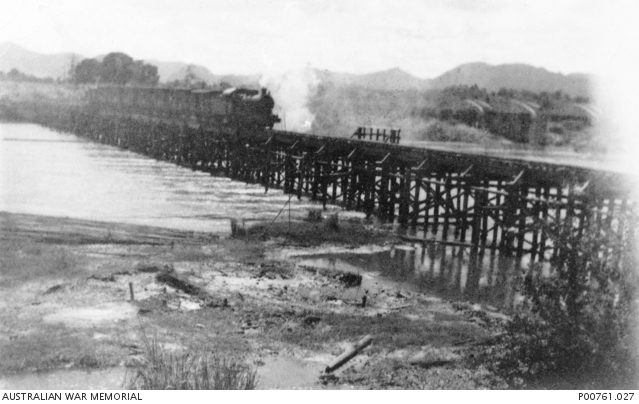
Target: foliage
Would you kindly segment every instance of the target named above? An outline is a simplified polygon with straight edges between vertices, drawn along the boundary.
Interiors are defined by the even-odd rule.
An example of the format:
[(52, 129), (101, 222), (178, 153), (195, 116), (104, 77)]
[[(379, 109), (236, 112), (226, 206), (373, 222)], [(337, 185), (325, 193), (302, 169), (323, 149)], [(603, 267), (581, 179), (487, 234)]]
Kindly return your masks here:
[(143, 63), (143, 61), (137, 60), (132, 65), (128, 66), (132, 73), (132, 77), (131, 82), (139, 85), (150, 86), (154, 86), (159, 82), (158, 68), (154, 65)]
[[(456, 86), (452, 86), (444, 88), (437, 96), (438, 104), (455, 99), (480, 99), (488, 101), (491, 94), (485, 88), (480, 88), (476, 85), (471, 86), (463, 85)], [(499, 93), (501, 95), (504, 90), (503, 88)]]
[(559, 250), (552, 262), (551, 276), (543, 276), (541, 265), (534, 264), (523, 279), (522, 293), (526, 299), (527, 307), (513, 318), (506, 328), (507, 333), (499, 345), (485, 352), (497, 372), (512, 382), (528, 381), (551, 375), (571, 377), (593, 388), (636, 388), (636, 346), (633, 336), (636, 325), (636, 302), (638, 284), (635, 225), (622, 229), (624, 238), (612, 233), (612, 227), (605, 232), (594, 228), (582, 236), (573, 232), (569, 225), (546, 226)]
[(98, 81), (100, 76), (100, 62), (94, 59), (83, 59), (76, 67), (74, 73), (75, 81), (78, 83), (94, 83)]
[(324, 222), (324, 226), (326, 230), (331, 231), (339, 231), (339, 218), (338, 213), (333, 213), (329, 215), (328, 214), (326, 221)]
[(20, 70), (13, 68), (8, 73), (0, 72), (0, 80), (6, 80), (14, 82), (30, 82), (49, 83), (53, 83), (54, 81), (51, 77), (43, 78), (39, 78), (35, 76), (29, 75), (20, 71)]
[(416, 140), (440, 141), (474, 143), (483, 143), (490, 140), (494, 137), (485, 130), (475, 128), (462, 124), (451, 124), (437, 120), (431, 120), (425, 125), (423, 129), (419, 131)]
[[(519, 114), (508, 115), (508, 108), (513, 108), (513, 101), (525, 101), (550, 110), (561, 109), (573, 102), (588, 102), (587, 98), (583, 97), (574, 99), (560, 91), (552, 93), (536, 93), (525, 90), (501, 89), (497, 92), (491, 92), (477, 86), (453, 86), (438, 90), (377, 90), (355, 85), (337, 85), (323, 82), (308, 99), (307, 106), (315, 118), (312, 125), (312, 133), (325, 136), (348, 137), (359, 127), (388, 128), (400, 128), (403, 140), (422, 140), (454, 142), (484, 143), (489, 140), (499, 139), (505, 133), (521, 131), (524, 139), (531, 144), (540, 146), (553, 145), (560, 146), (582, 141), (583, 133), (589, 125), (576, 126), (567, 116), (563, 121), (569, 121), (563, 134), (551, 133), (547, 130), (547, 123), (542, 113), (529, 125), (525, 119), (521, 121)], [(476, 123), (483, 128), (472, 127), (468, 121), (464, 126), (455, 116), (447, 117), (445, 113), (464, 105), (467, 99), (491, 103), (507, 111), (497, 119), (482, 123)], [(433, 121), (434, 117), (440, 121)]]
[(318, 223), (322, 221), (323, 219), (322, 214), (322, 210), (320, 209), (309, 209), (307, 218), (305, 219), (309, 222), (314, 223)]
[(150, 341), (143, 332), (143, 339), (146, 351), (143, 361), (135, 368), (133, 376), (128, 381), (129, 389), (150, 390), (250, 390), (255, 389), (257, 377), (255, 369), (236, 359), (209, 354), (199, 355), (170, 353), (163, 349), (155, 337)]
[(107, 54), (101, 62), (94, 59), (86, 59), (80, 62), (76, 67), (74, 73), (74, 79), (76, 83), (96, 83), (97, 81), (104, 83), (122, 85), (131, 84), (149, 86), (153, 86), (158, 83), (159, 77), (157, 67), (151, 64), (147, 64), (140, 60), (135, 60), (131, 57), (123, 53), (117, 52)]
[(571, 102), (580, 103), (588, 103), (590, 98), (581, 96), (572, 98), (569, 94), (564, 93), (560, 90), (553, 92), (543, 92), (537, 93), (527, 90), (518, 90), (506, 88), (502, 88), (496, 92), (490, 92), (484, 88), (480, 88), (476, 85), (471, 86), (463, 85), (457, 85), (444, 88), (437, 94), (436, 98), (438, 104), (459, 100), (467, 99), (482, 100), (489, 102), (494, 99), (517, 100), (533, 102), (539, 104), (543, 107), (551, 107)]
[(99, 73), (100, 71), (100, 78), (102, 82), (115, 84), (124, 85), (130, 82), (133, 76), (130, 67), (134, 63), (134, 59), (124, 53), (114, 52), (105, 56), (101, 63)]

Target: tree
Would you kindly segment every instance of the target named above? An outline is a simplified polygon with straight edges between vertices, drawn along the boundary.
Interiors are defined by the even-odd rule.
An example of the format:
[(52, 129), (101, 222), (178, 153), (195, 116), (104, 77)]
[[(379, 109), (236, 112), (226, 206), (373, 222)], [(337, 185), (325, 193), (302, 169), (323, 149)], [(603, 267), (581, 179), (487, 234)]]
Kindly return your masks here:
[(86, 59), (76, 66), (74, 73), (76, 82), (81, 83), (93, 83), (99, 80), (103, 83), (123, 85), (132, 84), (146, 86), (155, 86), (159, 81), (158, 69), (155, 65), (147, 64), (140, 60), (135, 60), (126, 54), (117, 52), (110, 53), (100, 62), (94, 59)]
[(134, 63), (134, 59), (124, 53), (116, 52), (107, 54), (100, 65), (100, 78), (102, 82), (114, 84), (124, 85), (130, 82), (133, 76), (133, 71), (132, 66)]
[(7, 77), (12, 81), (23, 81), (25, 75), (17, 69), (16, 68), (12, 68), (7, 74)]
[(100, 77), (100, 70), (101, 64), (95, 59), (84, 59), (75, 67), (75, 71), (74, 76), (77, 83), (95, 83)]
[(159, 79), (158, 70), (156, 66), (149, 64), (147, 64), (140, 60), (133, 62), (133, 64), (128, 67), (131, 71), (131, 82), (138, 85), (150, 86), (154, 86), (158, 83)]

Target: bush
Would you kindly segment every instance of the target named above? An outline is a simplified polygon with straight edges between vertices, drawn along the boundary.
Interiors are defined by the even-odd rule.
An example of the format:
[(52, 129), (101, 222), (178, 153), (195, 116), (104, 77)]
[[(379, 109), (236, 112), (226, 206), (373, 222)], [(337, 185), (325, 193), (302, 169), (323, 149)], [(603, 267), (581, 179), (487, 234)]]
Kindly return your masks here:
[(62, 273), (66, 273), (75, 269), (77, 264), (75, 257), (72, 253), (61, 247), (53, 258), (53, 268), (55, 272)]
[(593, 228), (581, 237), (568, 226), (547, 226), (559, 251), (552, 263), (551, 276), (542, 276), (541, 265), (534, 264), (523, 279), (522, 290), (528, 306), (506, 326), (506, 334), (498, 347), (493, 347), (486, 352), (497, 372), (515, 384), (536, 378), (554, 375), (572, 377), (591, 388), (636, 388), (636, 360), (637, 349), (633, 334), (636, 327), (637, 260), (635, 238), (636, 228), (634, 224), (624, 229), (624, 237), (600, 231)]
[(331, 231), (339, 231), (339, 218), (338, 213), (335, 213), (328, 215), (324, 225), (325, 229)]
[(139, 365), (135, 367), (134, 373), (128, 382), (128, 388), (142, 390), (251, 390), (256, 388), (256, 370), (240, 361), (230, 358), (208, 354), (200, 355), (168, 353), (159, 344), (156, 337), (150, 341), (143, 335), (146, 352), (144, 358)]
[(481, 143), (492, 140), (493, 136), (489, 132), (462, 124), (451, 124), (437, 120), (432, 120), (425, 125), (418, 133), (417, 140), (421, 140), (449, 142)]
[(308, 212), (308, 217), (307, 215), (306, 221), (313, 223), (318, 223), (322, 221), (322, 210), (320, 209), (310, 209)]

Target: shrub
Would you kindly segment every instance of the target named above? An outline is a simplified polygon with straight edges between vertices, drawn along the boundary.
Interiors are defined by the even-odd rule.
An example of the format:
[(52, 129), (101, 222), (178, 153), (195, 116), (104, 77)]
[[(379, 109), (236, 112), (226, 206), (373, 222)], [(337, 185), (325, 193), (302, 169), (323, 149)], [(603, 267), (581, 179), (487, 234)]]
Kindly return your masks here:
[(451, 124), (437, 120), (432, 120), (426, 124), (418, 131), (417, 140), (439, 141), (454, 142), (477, 143), (481, 143), (492, 140), (493, 136), (489, 132), (462, 124)]
[(338, 213), (335, 213), (328, 215), (324, 225), (325, 229), (329, 230), (330, 231), (338, 231), (339, 229), (339, 218)]
[(313, 223), (317, 223), (322, 221), (322, 210), (320, 209), (310, 209), (308, 212), (307, 221)]
[(623, 238), (611, 233), (612, 228), (605, 232), (593, 228), (581, 237), (568, 226), (547, 226), (559, 251), (553, 260), (551, 276), (542, 276), (540, 264), (532, 265), (522, 282), (522, 293), (526, 299), (527, 308), (515, 316), (506, 328), (506, 334), (498, 347), (493, 347), (487, 352), (496, 370), (512, 382), (522, 382), (539, 376), (560, 375), (578, 379), (582, 383), (594, 383), (599, 388), (636, 388), (636, 349), (633, 332), (636, 327), (637, 258), (635, 241), (636, 227), (634, 223), (623, 230)]
[(61, 273), (66, 273), (76, 268), (76, 260), (74, 255), (70, 252), (61, 247), (53, 258), (53, 267), (56, 272)]
[(209, 354), (200, 355), (168, 353), (159, 344), (156, 337), (150, 342), (144, 333), (143, 338), (146, 350), (143, 360), (134, 368), (134, 372), (128, 381), (128, 388), (133, 389), (156, 390), (251, 390), (256, 388), (256, 370), (242, 362), (236, 359)]

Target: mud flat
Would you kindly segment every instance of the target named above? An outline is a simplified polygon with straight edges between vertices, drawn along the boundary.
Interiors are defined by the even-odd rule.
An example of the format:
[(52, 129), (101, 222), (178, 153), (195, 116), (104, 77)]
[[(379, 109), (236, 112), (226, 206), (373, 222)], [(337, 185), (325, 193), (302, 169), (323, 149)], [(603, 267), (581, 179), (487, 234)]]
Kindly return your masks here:
[[(471, 367), (465, 359), (470, 345), (491, 335), (491, 327), (459, 306), (426, 294), (405, 290), (389, 281), (374, 290), (362, 289), (360, 275), (307, 265), (303, 257), (282, 252), (289, 251), (382, 248), (398, 241), (392, 233), (356, 219), (334, 225), (305, 222), (258, 226), (239, 239), (150, 227), (0, 212), (0, 388), (49, 388), (52, 378), (73, 378), (72, 386), (87, 388), (117, 388), (116, 381), (106, 386), (97, 375), (104, 371), (122, 378), (144, 351), (142, 334), (155, 338), (167, 351), (203, 353), (214, 352), (243, 359), (257, 368), (260, 388), (333, 389), (337, 388), (468, 389), (505, 387), (499, 379), (481, 368)], [(321, 375), (328, 364), (365, 335), (372, 335), (374, 342), (332, 375)]]

